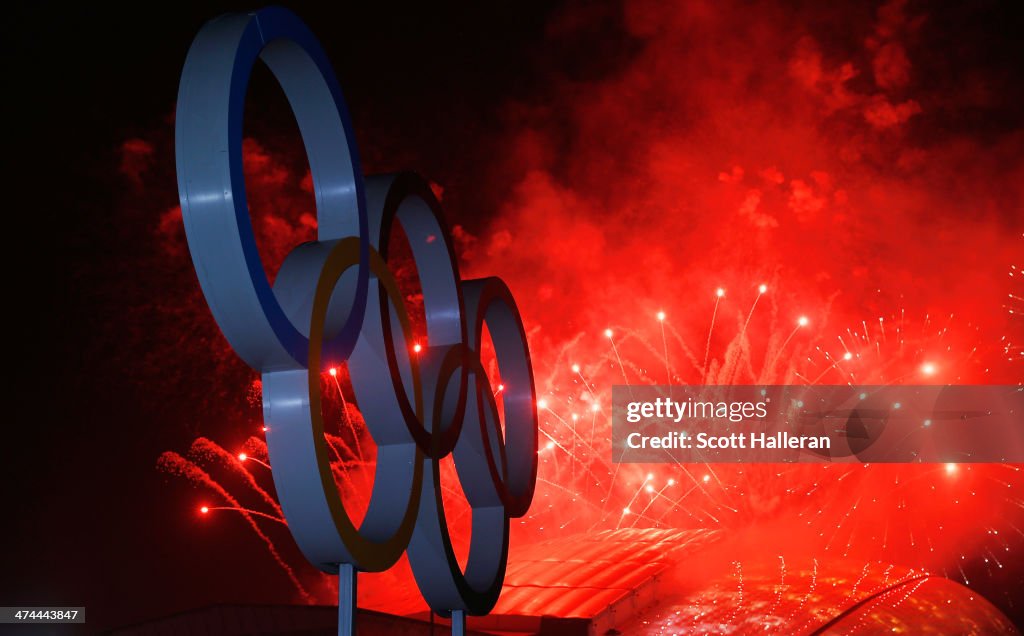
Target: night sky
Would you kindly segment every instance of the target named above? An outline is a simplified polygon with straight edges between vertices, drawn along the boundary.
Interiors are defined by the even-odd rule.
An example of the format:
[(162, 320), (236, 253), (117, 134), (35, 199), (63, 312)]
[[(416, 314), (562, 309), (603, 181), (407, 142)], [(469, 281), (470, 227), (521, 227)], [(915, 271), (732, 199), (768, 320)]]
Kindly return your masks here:
[[(216, 367), (208, 358), (163, 358), (178, 340), (193, 336), (162, 308), (198, 291), (187, 256), (163, 269), (153, 265), (155, 208), (173, 207), (177, 199), (173, 168), (173, 110), (181, 66), (194, 34), (209, 17), (250, 5), (137, 7), (136, 11), (34, 4), (20, 8), (4, 45), (9, 107), (10, 204), (9, 305), (17, 310), (9, 350), (16, 380), (9, 389), (11, 438), (3, 446), (4, 517), (0, 599), (8, 605), (85, 604), (90, 628), (117, 626), (218, 602), (289, 602), (292, 593), (270, 563), (250, 558), (258, 549), (252, 538), (222, 526), (198, 530), (192, 491), (172, 485), (154, 466), (162, 450), (186, 448), (197, 433), (237, 438), (260, 419), (245, 397), (250, 371), (236, 358)], [(466, 138), (483, 137), (502, 125), (496, 109), (504, 100), (536, 90), (541, 55), (530, 47), (541, 40), (547, 8), (518, 4), (482, 13), (474, 4), (429, 9), (349, 3), (332, 7), (291, 5), (321, 38), (348, 98), (365, 164), (378, 170), (412, 168), (440, 180), (486, 158), (493, 151), (484, 144), (466, 145)], [(123, 170), (123, 142), (138, 137), (154, 138), (160, 152), (151, 158), (162, 181), (147, 182), (143, 191), (131, 191)], [(240, 386), (234, 395), (210, 395), (208, 388)], [(209, 319), (199, 336), (210, 339), (216, 328)], [(299, 139), (293, 121), (284, 120), (293, 141)], [(151, 198), (159, 202), (150, 207), (137, 203)]]
[[(898, 12), (927, 18), (900, 22), (901, 36), (884, 34), (879, 6), (856, 3), (830, 10), (806, 5), (731, 7), (741, 34), (715, 20), (694, 28), (701, 10), (667, 26), (642, 22), (636, 6), (542, 3), (424, 7), (371, 3), (287, 4), (319, 35), (349, 104), (365, 171), (416, 170), (442, 188), (445, 210), (459, 230), (467, 269), (506, 274), (544, 351), (623, 312), (610, 302), (637, 271), (648, 274), (636, 297), (661, 289), (675, 276), (689, 284), (740, 255), (767, 248), (761, 239), (716, 250), (681, 269), (674, 259), (697, 248), (696, 239), (632, 263), (643, 242), (685, 233), (678, 219), (731, 206), (744, 210), (757, 232), (799, 221), (805, 236), (822, 237), (840, 218), (806, 220), (825, 204), (858, 221), (849, 239), (801, 252), (800, 265), (814, 271), (789, 296), (833, 300), (839, 323), (883, 298), (860, 293), (879, 286), (866, 272), (878, 270), (900, 290), (886, 290), (919, 315), (958, 303), (981, 333), (1021, 331), (1020, 321), (1006, 323), (1003, 280), (988, 284), (1012, 262), (1021, 263), (1024, 67), (1023, 25), (1008, 3), (938, 8), (919, 3), (899, 4)], [(198, 494), (155, 468), (162, 451), (183, 451), (200, 434), (232, 448), (257, 431), (261, 413), (249, 394), (254, 374), (230, 352), (203, 303), (173, 212), (178, 203), (173, 158), (173, 114), (180, 70), (193, 35), (209, 17), (252, 5), (172, 5), (131, 9), (68, 8), (36, 2), (13, 10), (4, 44), (7, 118), (7, 305), (11, 311), (7, 431), (0, 462), (4, 494), (0, 589), (2, 605), (85, 605), (91, 632), (217, 603), (291, 603), (295, 593), (250, 533), (194, 515)], [(255, 75), (245, 129), (293, 179), (271, 204), (302, 200), (303, 161), (293, 120), (266, 73)], [(899, 260), (884, 240), (859, 248), (877, 217), (857, 216), (857, 210), (899, 206), (912, 199), (907, 216), (944, 229), (939, 244), (914, 239)], [(752, 212), (750, 195), (699, 189), (698, 176), (724, 188), (765, 156), (763, 179), (773, 155), (781, 172), (805, 175), (786, 197), (759, 188)], [(804, 128), (786, 128), (787, 116), (802, 117), (794, 89), (770, 89), (787, 71), (798, 85), (810, 75), (809, 58), (825, 68), (808, 81), (831, 108)], [(859, 78), (835, 79), (869, 35), (905, 42), (913, 72), (870, 47)], [(654, 141), (676, 135), (695, 140), (682, 156), (665, 157), (659, 178), (642, 168)], [(993, 357), (992, 373), (972, 366), (947, 381), (1016, 383), (1022, 367)], [(663, 210), (669, 221), (622, 247), (600, 236), (645, 221), (642, 205)], [(799, 264), (785, 255), (765, 271), (752, 256), (728, 273), (732, 280), (766, 273), (780, 277)], [(688, 200), (659, 188), (667, 173), (699, 194)], [(767, 51), (765, 69), (745, 74), (756, 54), (736, 49), (746, 41)], [(742, 129), (740, 121), (779, 123), (779, 139)], [(582, 256), (564, 264), (561, 247), (548, 239), (565, 235)], [(820, 55), (808, 53), (800, 28), (815, 35)], [(844, 167), (822, 158), (822, 146), (836, 147)], [(905, 237), (909, 226), (892, 223), (885, 233)], [(569, 290), (580, 293), (571, 303), (550, 299)], [(531, 242), (510, 256), (505, 250), (517, 239)], [(790, 57), (774, 66), (770, 55), (784, 49)], [(716, 126), (736, 132), (716, 143)], [(761, 38), (758, 25), (785, 35)], [(726, 238), (712, 234), (705, 243), (725, 246)], [(953, 243), (976, 258), (946, 252)], [(710, 172), (694, 169), (706, 153)], [(561, 213), (578, 202), (579, 216)], [(730, 100), (750, 108), (740, 116)]]

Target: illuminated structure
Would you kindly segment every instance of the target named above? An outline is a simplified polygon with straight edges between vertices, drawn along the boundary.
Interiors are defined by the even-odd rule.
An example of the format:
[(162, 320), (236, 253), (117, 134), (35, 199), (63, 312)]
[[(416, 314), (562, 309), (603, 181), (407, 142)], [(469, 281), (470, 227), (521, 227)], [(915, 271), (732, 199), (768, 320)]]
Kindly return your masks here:
[[(433, 611), (452, 618), (453, 632), (463, 632), (466, 614), (485, 615), (496, 603), (505, 576), (510, 518), (525, 515), (533, 495), (537, 469), (537, 412), (532, 368), (522, 324), (513, 296), (498, 278), (462, 280), (439, 204), (426, 182), (411, 173), (371, 177), (364, 182), (345, 105), (326, 55), (308, 28), (294, 14), (277, 7), (252, 13), (226, 15), (206, 23), (193, 42), (181, 76), (176, 119), (176, 158), (182, 215), (196, 272), (215, 319), (239, 356), (262, 374), (265, 428), (275, 485), (288, 527), (307, 559), (323, 571), (339, 574), (339, 634), (354, 631), (356, 571), (386, 571), (407, 551), (419, 589)], [(268, 65), (290, 101), (306, 147), (317, 204), (319, 240), (297, 246), (285, 260), (272, 288), (264, 273), (252, 231), (242, 171), (242, 116), (249, 76), (258, 58)], [(354, 391), (378, 451), (372, 500), (358, 528), (346, 512), (331, 471), (321, 411), (320, 370), (347, 361)], [(400, 224), (409, 241), (424, 295), (427, 344), (412, 343), (409, 313), (387, 262), (392, 229)], [(440, 461), (452, 453), (472, 514), (473, 546), (464, 572), (455, 558), (441, 496)], [(490, 335), (501, 371), (503, 421), (479, 356), (486, 332)]]

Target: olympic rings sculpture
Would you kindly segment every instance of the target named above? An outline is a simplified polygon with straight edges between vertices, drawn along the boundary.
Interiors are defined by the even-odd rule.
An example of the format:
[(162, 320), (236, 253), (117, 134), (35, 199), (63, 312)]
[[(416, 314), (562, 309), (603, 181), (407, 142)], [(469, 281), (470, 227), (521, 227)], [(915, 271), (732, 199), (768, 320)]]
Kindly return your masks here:
[[(290, 531), (307, 559), (324, 571), (336, 573), (342, 565), (373, 572), (389, 569), (406, 550), (420, 591), (437, 613), (486, 614), (495, 604), (504, 579), (511, 518), (525, 515), (532, 499), (537, 473), (537, 418), (534, 382), (527, 342), (515, 301), (505, 284), (497, 278), (462, 280), (438, 201), (422, 179), (410, 173), (363, 178), (350, 122), (335, 75), (319, 42), (297, 16), (282, 8), (272, 7), (248, 14), (229, 14), (208, 22), (195, 37), (181, 75), (176, 114), (176, 163), (182, 213), (191, 255), (204, 295), (221, 330), (241, 358), (262, 374), (264, 413), (273, 478)], [(242, 120), (248, 80), (258, 58), (270, 68), (286, 95), (297, 120), (310, 165), (318, 217), (318, 240), (297, 246), (284, 261), (272, 287), (265, 276), (249, 217), (242, 166)], [(320, 375), (324, 359), (348, 363), (353, 391), (378, 450), (371, 502), (359, 528), (347, 514), (331, 472), (321, 410)], [(387, 263), (390, 235), (400, 224), (410, 244), (424, 298), (428, 347), (411, 356), (411, 327), (407, 307)], [(453, 551), (441, 497), (439, 462), (450, 453), (472, 512), (472, 535), (467, 567), (462, 571)], [(497, 403), (479, 357), (485, 327), (492, 339), (503, 384), (504, 435)]]

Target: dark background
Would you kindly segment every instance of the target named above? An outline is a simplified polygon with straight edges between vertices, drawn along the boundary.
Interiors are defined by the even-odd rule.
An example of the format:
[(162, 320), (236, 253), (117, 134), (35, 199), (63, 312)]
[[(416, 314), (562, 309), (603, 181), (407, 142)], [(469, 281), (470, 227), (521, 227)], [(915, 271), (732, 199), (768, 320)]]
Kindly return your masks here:
[[(225, 357), (210, 320), (197, 332), (175, 323), (166, 298), (183, 298), (182, 283), (198, 294), (187, 259), (165, 271), (148, 269), (154, 247), (152, 210), (174, 207), (172, 116), (180, 69), (192, 37), (206, 20), (224, 11), (253, 5), (138, 5), (133, 8), (67, 7), (38, 2), (20, 6), (8, 17), (4, 43), (7, 257), (5, 282), (8, 331), (8, 405), (0, 471), (3, 488), (0, 555), (0, 605), (86, 605), (89, 630), (113, 627), (213, 603), (292, 601), (294, 593), (269, 559), (252, 559), (261, 549), (256, 538), (230, 524), (204, 524), (194, 513), (196, 494), (155, 470), (156, 458), (167, 449), (184, 450), (197, 434), (240, 443), (260, 420), (243, 391), (222, 392), (222, 386), (244, 386), (253, 376), (239, 361)], [(500, 199), (507, 184), (488, 178), (484, 167), (502, 148), (485, 142), (517, 122), (511, 105), (522, 99), (543, 103), (553, 77), (584, 80), (609, 74), (631, 54), (635, 43), (619, 29), (618, 8), (585, 9), (585, 27), (551, 37), (544, 25), (563, 5), (552, 3), (474, 3), (428, 6), (369, 3), (289, 4), (320, 36), (344, 89), (367, 171), (414, 169), (446, 185), (446, 211), (472, 229), (482, 227), (489, 214), (474, 203)], [(992, 5), (980, 19), (955, 26), (1000, 68), (1019, 68), (1020, 20), (1007, 5)], [(134, 137), (153, 138), (164, 181), (132, 193), (122, 174), (122, 143)], [(213, 355), (173, 364), (160, 358), (181, 338), (207, 339)], [(270, 100), (254, 125), (273, 126), (282, 109)], [(160, 206), (138, 205), (140, 195), (160, 199)], [(982, 129), (993, 122), (967, 122)]]
[[(192, 37), (209, 17), (252, 5), (136, 5), (128, 9), (28, 3), (9, 18), (4, 46), (7, 119), (7, 304), (11, 309), (7, 430), (0, 463), (4, 494), (0, 525), (0, 604), (85, 605), (90, 630), (122, 625), (216, 602), (291, 602), (295, 593), (269, 559), (249, 557), (263, 552), (256, 539), (233, 524), (204, 524), (195, 513), (197, 494), (155, 470), (157, 457), (167, 449), (183, 452), (197, 434), (241, 442), (260, 418), (242, 391), (212, 398), (205, 393), (225, 384), (243, 387), (254, 376), (231, 355), (220, 365), (202, 357), (183, 367), (157, 358), (180, 338), (211, 337), (212, 320), (199, 335), (174, 324), (161, 304), (180, 296), (181, 289), (160, 289), (181, 280), (197, 288), (187, 258), (173, 267), (174, 276), (145, 267), (153, 250), (154, 209), (173, 208), (177, 200), (173, 171), (173, 111), (180, 70)], [(464, 142), (501, 126), (497, 113), (499, 102), (537, 90), (536, 62), (548, 6), (517, 3), (483, 9), (476, 3), (432, 7), (373, 3), (290, 4), (323, 41), (348, 100), (365, 166), (372, 169), (412, 168), (441, 180), (487, 158), (487, 145)], [(161, 200), (158, 206), (141, 205), (120, 173), (123, 141), (137, 137), (155, 138), (156, 161), (167, 183), (147, 183), (147, 195)], [(269, 126), (280, 112), (273, 104), (264, 111)], [(580, 53), (570, 46), (566, 55), (548, 58), (566, 60)], [(280, 124), (295, 134), (293, 121)], [(213, 342), (219, 358), (224, 344)]]

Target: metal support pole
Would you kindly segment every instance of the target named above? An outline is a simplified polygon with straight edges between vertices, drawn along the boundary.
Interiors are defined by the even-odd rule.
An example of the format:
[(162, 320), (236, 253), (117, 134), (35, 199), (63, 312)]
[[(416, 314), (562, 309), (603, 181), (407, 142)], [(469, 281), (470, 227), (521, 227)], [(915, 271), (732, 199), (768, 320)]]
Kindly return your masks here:
[(466, 632), (466, 618), (464, 610), (453, 610), (451, 613), (451, 632), (452, 636), (465, 636)]
[(357, 586), (357, 572), (353, 565), (344, 563), (339, 565), (338, 582), (339, 597), (338, 636), (355, 636), (356, 632)]

